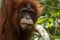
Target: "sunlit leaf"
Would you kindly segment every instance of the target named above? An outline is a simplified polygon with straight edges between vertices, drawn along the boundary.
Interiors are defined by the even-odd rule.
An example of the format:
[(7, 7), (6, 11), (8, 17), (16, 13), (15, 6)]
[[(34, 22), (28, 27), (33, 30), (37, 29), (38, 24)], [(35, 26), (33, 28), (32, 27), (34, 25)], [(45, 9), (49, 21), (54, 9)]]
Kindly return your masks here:
[(53, 22), (55, 20), (53, 18), (49, 18), (49, 22)]
[(51, 36), (51, 38), (56, 38), (60, 39), (60, 36)]
[(45, 17), (41, 18), (35, 23), (39, 24), (43, 23), (46, 19)]
[(60, 14), (59, 12), (57, 12), (57, 16), (59, 16)]
[(49, 27), (51, 27), (50, 23), (48, 22), (45, 24)]

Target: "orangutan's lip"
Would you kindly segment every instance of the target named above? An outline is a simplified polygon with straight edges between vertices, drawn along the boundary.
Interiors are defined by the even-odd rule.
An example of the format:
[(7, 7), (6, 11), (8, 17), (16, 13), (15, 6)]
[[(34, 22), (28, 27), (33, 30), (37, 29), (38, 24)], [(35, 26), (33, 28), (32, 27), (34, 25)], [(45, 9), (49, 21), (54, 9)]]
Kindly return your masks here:
[(31, 23), (22, 23), (22, 25), (28, 25), (33, 26), (33, 24)]
[(28, 23), (21, 23), (24, 25), (31, 25), (32, 26), (34, 24)]

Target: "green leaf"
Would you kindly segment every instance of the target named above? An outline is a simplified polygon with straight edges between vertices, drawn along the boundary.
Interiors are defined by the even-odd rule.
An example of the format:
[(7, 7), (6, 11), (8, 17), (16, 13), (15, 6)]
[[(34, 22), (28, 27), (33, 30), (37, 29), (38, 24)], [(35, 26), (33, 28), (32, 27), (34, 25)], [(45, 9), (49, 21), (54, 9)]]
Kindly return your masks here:
[(49, 18), (48, 20), (49, 22), (53, 22), (55, 20), (53, 18)]
[(39, 21), (38, 19), (36, 23), (39, 24), (43, 23), (46, 19), (44, 16), (43, 18), (40, 18)]
[(45, 24), (49, 27), (51, 27), (50, 23), (48, 22)]
[(51, 36), (51, 38), (56, 38), (60, 39), (60, 36)]
[(58, 11), (57, 13), (58, 17), (60, 14)]

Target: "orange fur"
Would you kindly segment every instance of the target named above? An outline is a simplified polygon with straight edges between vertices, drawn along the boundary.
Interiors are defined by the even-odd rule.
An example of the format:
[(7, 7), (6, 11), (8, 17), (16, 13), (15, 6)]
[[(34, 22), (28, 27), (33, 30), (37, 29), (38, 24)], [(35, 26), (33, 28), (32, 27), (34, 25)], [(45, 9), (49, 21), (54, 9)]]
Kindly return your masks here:
[[(43, 9), (43, 7), (40, 7), (40, 6), (39, 2), (32, 0), (4, 0), (6, 1), (2, 0), (4, 1), (0, 15), (0, 40), (17, 40), (21, 39), (18, 37), (19, 31), (17, 34), (17, 32), (19, 29), (19, 27), (17, 23), (18, 19), (17, 21), (17, 16), (18, 14), (17, 13), (19, 5), (23, 5), (24, 3), (28, 3), (26, 4), (30, 3), (32, 6), (33, 4), (33, 6), (35, 10), (37, 15), (35, 16), (38, 17), (40, 16)], [(26, 39), (28, 40), (32, 39), (31, 38), (32, 31), (28, 34)], [(23, 40), (25, 38), (23, 34)], [(12, 22), (12, 20), (13, 20), (13, 21)], [(19, 38), (20, 39), (18, 39), (18, 38)]]
[(29, 3), (35, 6), (33, 7), (36, 9), (37, 17), (39, 17), (40, 16), (42, 11), (44, 8), (43, 7), (39, 7), (41, 6), (40, 3), (34, 0), (14, 0), (14, 2), (17, 6), (18, 5), (26, 3)]

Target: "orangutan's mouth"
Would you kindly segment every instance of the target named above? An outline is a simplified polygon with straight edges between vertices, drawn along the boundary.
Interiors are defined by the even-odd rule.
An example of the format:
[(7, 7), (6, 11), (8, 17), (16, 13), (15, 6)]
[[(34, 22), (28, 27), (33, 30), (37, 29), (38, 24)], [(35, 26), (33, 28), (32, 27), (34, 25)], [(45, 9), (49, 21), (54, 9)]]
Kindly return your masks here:
[(29, 25), (33, 26), (33, 24), (29, 23), (21, 23), (24, 25)]

